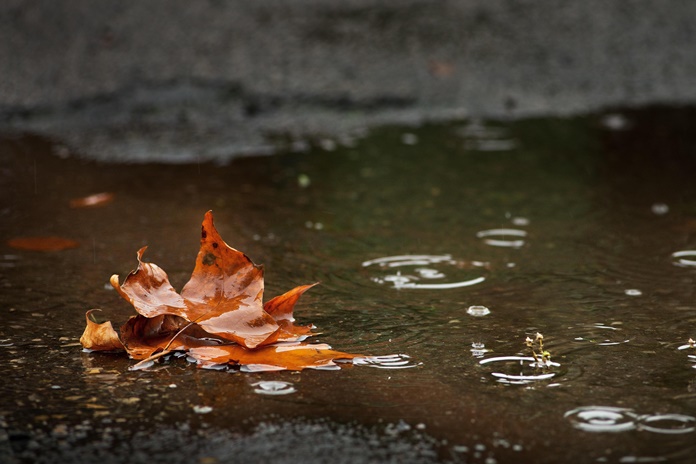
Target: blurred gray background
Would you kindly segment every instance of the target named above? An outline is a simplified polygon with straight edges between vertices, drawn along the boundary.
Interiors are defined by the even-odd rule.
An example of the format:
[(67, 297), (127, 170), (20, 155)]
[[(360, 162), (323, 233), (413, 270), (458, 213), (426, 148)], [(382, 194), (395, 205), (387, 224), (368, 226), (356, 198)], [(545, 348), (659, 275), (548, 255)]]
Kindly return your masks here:
[(4, 0), (0, 5), (0, 129), (5, 132), (28, 131), (62, 139), (71, 153), (102, 160), (186, 162), (212, 160), (223, 162), (239, 155), (273, 153), (281, 144), (301, 150), (306, 141), (328, 139), (348, 143), (368, 128), (383, 124), (417, 124), (468, 117), (508, 118), (541, 115), (565, 115), (648, 104), (692, 104), (696, 99), (696, 2), (685, 0), (590, 0), (557, 2), (549, 0), (389, 1), (350, 0), (183, 1)]

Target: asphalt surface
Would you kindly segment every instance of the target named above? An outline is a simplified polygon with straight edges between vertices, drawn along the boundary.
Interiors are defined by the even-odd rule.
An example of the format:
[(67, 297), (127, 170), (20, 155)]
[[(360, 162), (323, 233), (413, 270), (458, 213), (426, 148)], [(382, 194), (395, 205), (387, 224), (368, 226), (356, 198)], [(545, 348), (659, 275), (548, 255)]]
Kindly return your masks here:
[(611, 107), (632, 107), (649, 104), (685, 105), (696, 101), (696, 26), (696, 3), (677, 0), (585, 0), (576, 2), (476, 0), (466, 2), (413, 0), (390, 2), (359, 0), (332, 2), (309, 0), (249, 2), (239, 1), (164, 1), (10, 0), (0, 3), (0, 129), (4, 131), (31, 131), (64, 140), (71, 153), (107, 161), (225, 161), (237, 155), (272, 153), (285, 143), (300, 149), (306, 141), (327, 138), (340, 142), (379, 124), (413, 124), (467, 117), (517, 117), (576, 114)]

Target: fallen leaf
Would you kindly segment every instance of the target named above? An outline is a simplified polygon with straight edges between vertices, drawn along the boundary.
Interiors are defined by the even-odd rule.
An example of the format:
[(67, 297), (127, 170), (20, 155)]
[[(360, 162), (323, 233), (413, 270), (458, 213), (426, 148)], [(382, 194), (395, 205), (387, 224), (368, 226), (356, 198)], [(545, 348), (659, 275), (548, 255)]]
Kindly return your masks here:
[(84, 197), (70, 200), (70, 208), (86, 208), (103, 206), (113, 201), (114, 197), (113, 193), (106, 192), (102, 192)]
[(59, 237), (49, 236), (47, 237), (25, 237), (15, 238), (8, 241), (7, 244), (11, 247), (18, 249), (34, 251), (59, 251), (78, 247), (79, 243), (73, 240)]
[(118, 275), (112, 276), (111, 283), (121, 296), (132, 304), (138, 313), (149, 318), (165, 314), (179, 316), (190, 322), (195, 322), (208, 332), (250, 348), (277, 341), (280, 330), (274, 318), (263, 309), (262, 300), (264, 284), (262, 267), (257, 266), (244, 254), (228, 246), (222, 239), (214, 227), (212, 213), (208, 212), (203, 220), (201, 246), (191, 278), (179, 295), (172, 287), (165, 272), (154, 264), (142, 262), (142, 256), (146, 247), (138, 251), (138, 268), (127, 276), (123, 284), (119, 284)]
[[(112, 275), (111, 283), (123, 298), (132, 304), (138, 314), (130, 318), (120, 329), (120, 342), (132, 358), (142, 360), (131, 369), (147, 368), (156, 359), (173, 351), (184, 351), (201, 367), (225, 364), (236, 366), (253, 366), (257, 370), (300, 370), (306, 368), (336, 368), (335, 359), (350, 360), (358, 356), (333, 350), (327, 344), (308, 344), (300, 341), (312, 334), (313, 325), (296, 325), (293, 313), (298, 298), (316, 284), (299, 286), (262, 304), (264, 286), (263, 268), (254, 264), (245, 254), (227, 245), (214, 227), (212, 212), (207, 212), (202, 225), (201, 243), (194, 270), (189, 281), (178, 294), (172, 286), (164, 270), (152, 263), (141, 260), (146, 248), (142, 248), (137, 252), (138, 267), (128, 275), (121, 285), (118, 275)], [(88, 313), (86, 334), (92, 324)]]
[(97, 351), (102, 351), (123, 350), (124, 346), (121, 342), (110, 321), (99, 323), (94, 322), (91, 316), (94, 311), (102, 311), (94, 309), (86, 312), (86, 327), (84, 332), (80, 339), (80, 342), (84, 348)]

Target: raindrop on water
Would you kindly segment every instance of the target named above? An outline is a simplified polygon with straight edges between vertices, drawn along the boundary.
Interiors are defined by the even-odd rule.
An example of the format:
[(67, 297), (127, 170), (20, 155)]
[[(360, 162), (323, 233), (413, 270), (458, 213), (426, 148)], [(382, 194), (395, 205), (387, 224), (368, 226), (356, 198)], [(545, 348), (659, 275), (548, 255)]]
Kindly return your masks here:
[(678, 414), (658, 414), (652, 415), (640, 416), (639, 430), (663, 434), (681, 434), (694, 432), (696, 429), (696, 418), (690, 416)]
[(396, 268), (410, 268), (405, 270), (398, 269), (397, 273), (371, 277), (370, 280), (379, 284), (391, 283), (395, 289), (446, 289), (459, 288), (478, 284), (484, 281), (486, 277), (480, 276), (472, 279), (449, 282), (435, 282), (439, 280), (447, 280), (447, 275), (439, 267), (450, 266), (454, 272), (461, 272), (465, 268), (476, 269), (485, 268), (487, 263), (475, 261), (468, 263), (455, 261), (451, 255), (400, 255), (374, 259), (363, 262), (362, 267), (376, 266), (381, 269), (390, 270)]
[(255, 393), (265, 395), (284, 395), (293, 393), (297, 391), (294, 387), (292, 383), (283, 381), (260, 381), (252, 384)]
[(477, 232), (476, 236), (479, 238), (483, 238), (485, 243), (492, 246), (502, 247), (519, 248), (525, 244), (523, 238), (527, 236), (527, 232), (519, 229), (499, 228), (501, 229), (490, 229)]
[[(497, 378), (498, 382), (510, 384), (526, 384), (534, 381), (547, 380), (554, 377), (556, 373), (543, 370), (537, 364), (533, 357), (517, 356), (501, 356), (481, 360), (478, 364), (483, 365), (493, 363), (497, 363), (505, 367), (507, 371), (511, 371), (514, 373), (504, 372), (492, 372), (491, 375)], [(544, 367), (560, 367), (559, 363), (548, 361)]]
[[(682, 251), (673, 252), (671, 256), (676, 259), (673, 264), (677, 266), (684, 267), (696, 267), (696, 250), (680, 250)], [(688, 258), (694, 258), (692, 259), (686, 259)]]
[(574, 409), (565, 413), (564, 417), (570, 421), (575, 428), (588, 432), (622, 432), (636, 429), (638, 416), (632, 410), (624, 408), (597, 406), (590, 406)]
[(470, 306), (467, 310), (467, 314), (468, 314), (475, 317), (482, 317), (487, 315), (491, 313), (491, 312), (487, 307), (479, 305), (472, 305), (474, 306)]
[(651, 206), (651, 210), (654, 214), (659, 215), (663, 215), (668, 213), (669, 211), (669, 207), (667, 204), (661, 203), (656, 203)]
[(356, 365), (387, 369), (403, 369), (416, 367), (418, 364), (413, 363), (408, 355), (402, 354), (395, 354), (393, 355), (375, 356), (361, 357), (353, 359), (353, 364)]

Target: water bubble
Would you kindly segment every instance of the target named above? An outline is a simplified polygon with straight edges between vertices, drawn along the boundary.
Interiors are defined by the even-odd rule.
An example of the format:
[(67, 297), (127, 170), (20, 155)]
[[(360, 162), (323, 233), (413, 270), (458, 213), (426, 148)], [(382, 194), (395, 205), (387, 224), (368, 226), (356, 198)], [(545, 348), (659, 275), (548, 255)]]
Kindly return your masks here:
[(284, 395), (293, 393), (297, 391), (294, 387), (292, 383), (283, 381), (260, 381), (252, 384), (255, 393), (265, 395)]
[(487, 307), (479, 305), (473, 305), (475, 306), (470, 306), (467, 310), (467, 314), (468, 314), (475, 317), (482, 317), (487, 315), (491, 312)]
[[(479, 238), (484, 238), (484, 243), (492, 246), (503, 247), (520, 248), (526, 243), (522, 238), (527, 237), (527, 232), (523, 230), (504, 228), (499, 229), (490, 229), (477, 232), (476, 236)], [(517, 239), (508, 237), (522, 237)]]
[(411, 145), (409, 146), (416, 145), (418, 142), (418, 138), (415, 134), (411, 133), (405, 133), (401, 135), (401, 142), (405, 145)]
[(627, 118), (623, 115), (616, 113), (612, 114), (608, 114), (602, 118), (601, 123), (604, 127), (610, 130), (619, 131), (629, 128), (629, 122)]
[(631, 296), (640, 296), (642, 295), (642, 291), (638, 289), (626, 289), (625, 292), (626, 295)]
[(658, 414), (654, 415), (641, 416), (639, 419), (639, 429), (645, 431), (663, 434), (682, 434), (694, 432), (696, 429), (696, 418), (687, 415), (675, 414)]
[(194, 406), (193, 407), (193, 411), (197, 414), (207, 414), (213, 411), (213, 407), (207, 406), (196, 405)]
[(418, 364), (413, 363), (410, 359), (410, 356), (403, 354), (395, 354), (391, 355), (360, 357), (353, 359), (353, 364), (355, 365), (372, 367), (386, 369), (403, 369), (416, 367)]
[(651, 211), (656, 215), (663, 215), (668, 213), (669, 211), (669, 207), (667, 204), (661, 203), (656, 203), (651, 206)]
[[(676, 258), (676, 260), (673, 264), (677, 266), (684, 267), (696, 267), (696, 250), (683, 250), (672, 253), (672, 258)], [(686, 259), (687, 258), (693, 258), (695, 259)]]
[(533, 357), (517, 356), (500, 356), (481, 360), (478, 364), (483, 365), (493, 363), (497, 363), (500, 368), (505, 368), (506, 372), (492, 372), (491, 375), (497, 378), (498, 382), (512, 384), (526, 384), (534, 381), (547, 380), (554, 377), (557, 373), (544, 371), (543, 368), (556, 367), (560, 367), (559, 363), (548, 361), (543, 366), (539, 366), (537, 362)]
[[(363, 262), (361, 267), (369, 267), (374, 266), (389, 272), (388, 274), (371, 277), (372, 282), (380, 284), (390, 283), (397, 289), (446, 289), (459, 288), (478, 284), (484, 281), (486, 277), (480, 276), (470, 279), (460, 280), (448, 279), (447, 275), (441, 267), (447, 267), (459, 275), (468, 270), (476, 270), (486, 268), (489, 264), (477, 261), (467, 263), (454, 260), (450, 254), (445, 255), (402, 255), (379, 258)], [(401, 269), (393, 273), (395, 268), (405, 268), (403, 274)], [(443, 282), (435, 282), (438, 280), (451, 280)]]
[(574, 409), (565, 413), (564, 418), (568, 419), (575, 428), (588, 432), (623, 432), (636, 429), (638, 416), (631, 409), (613, 407), (597, 406), (590, 406)]
[(302, 173), (298, 175), (297, 180), (298, 186), (301, 188), (307, 188), (311, 183), (311, 178), (306, 174)]
[(334, 140), (330, 139), (323, 139), (319, 141), (319, 143), (320, 147), (326, 151), (335, 151), (337, 147), (337, 143)]

